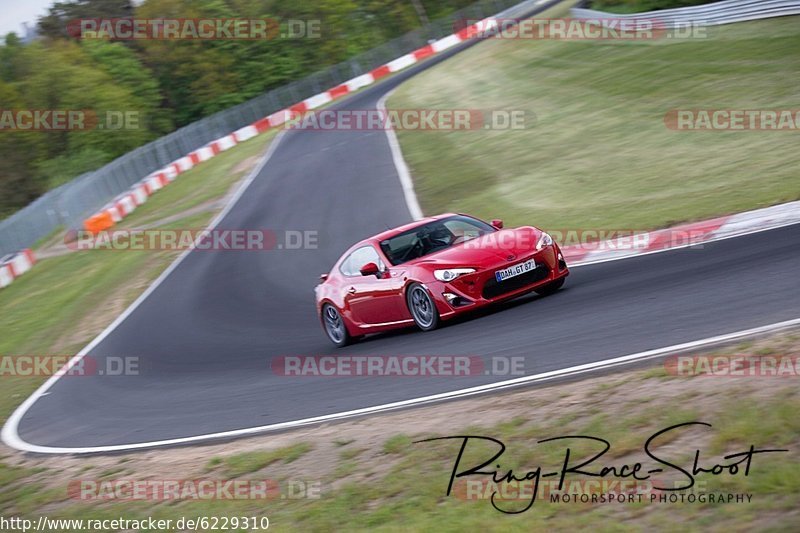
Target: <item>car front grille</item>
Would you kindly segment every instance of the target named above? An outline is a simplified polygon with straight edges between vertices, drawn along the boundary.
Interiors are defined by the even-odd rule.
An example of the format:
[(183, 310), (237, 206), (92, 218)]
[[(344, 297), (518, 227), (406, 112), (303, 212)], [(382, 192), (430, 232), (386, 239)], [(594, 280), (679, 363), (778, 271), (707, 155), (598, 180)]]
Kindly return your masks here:
[(534, 270), (506, 280), (499, 282), (493, 277), (488, 279), (483, 288), (482, 295), (484, 299), (491, 299), (501, 295), (521, 289), (544, 279), (549, 275), (550, 270), (546, 265), (540, 264)]

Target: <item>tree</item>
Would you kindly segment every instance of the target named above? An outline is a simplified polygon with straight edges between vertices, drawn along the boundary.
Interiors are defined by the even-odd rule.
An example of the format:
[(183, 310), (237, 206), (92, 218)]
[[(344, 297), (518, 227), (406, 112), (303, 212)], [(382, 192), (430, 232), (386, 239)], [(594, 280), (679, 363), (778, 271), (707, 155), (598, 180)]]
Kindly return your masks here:
[(70, 37), (67, 30), (67, 24), (72, 20), (87, 18), (121, 18), (133, 16), (133, 6), (131, 0), (69, 0), (62, 2), (56, 2), (49, 8), (48, 14), (40, 18), (38, 22), (39, 34), (53, 39)]
[[(32, 154), (36, 154), (38, 141), (36, 132), (17, 131), (0, 129), (0, 180), (0, 218), (4, 217), (20, 207), (25, 205), (44, 192), (45, 188), (44, 184), (35, 178), (35, 170), (33, 164)], [(0, 109), (5, 110), (19, 110), (25, 107), (19, 94), (10, 84), (0, 80)]]
[(172, 112), (168, 109), (161, 107), (163, 100), (158, 82), (150, 70), (146, 68), (134, 50), (121, 44), (97, 39), (87, 39), (81, 42), (81, 46), (96, 67), (101, 69), (111, 76), (115, 84), (127, 89), (134, 98), (130, 106), (139, 109), (143, 113), (146, 125), (151, 131), (161, 134), (165, 134), (173, 130)]
[(24, 70), (24, 65), (21, 60), (21, 54), (23, 47), (20, 39), (16, 33), (10, 32), (5, 38), (5, 46), (0, 47), (0, 79), (7, 82), (11, 82), (22, 77)]

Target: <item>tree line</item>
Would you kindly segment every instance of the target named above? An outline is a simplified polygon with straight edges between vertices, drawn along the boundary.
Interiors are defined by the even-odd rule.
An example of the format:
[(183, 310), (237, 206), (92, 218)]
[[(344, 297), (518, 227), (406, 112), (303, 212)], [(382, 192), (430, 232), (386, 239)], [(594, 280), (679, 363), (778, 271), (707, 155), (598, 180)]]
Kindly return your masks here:
[[(100, 118), (120, 111), (133, 112), (137, 118), (136, 128), (115, 130), (90, 128), (83, 130), (35, 131), (10, 130), (0, 115), (0, 218), (7, 216), (51, 188), (94, 169), (135, 148), (187, 124), (366, 51), (419, 27), (422, 21), (443, 17), (474, 2), (470, 0), (175, 0), (147, 0), (135, 4), (130, 0), (71, 0), (55, 3), (37, 23), (38, 38), (25, 44), (16, 33), (7, 34), (0, 49), (0, 110), (91, 110)], [(132, 17), (136, 19), (267, 19), (273, 21), (321, 21), (321, 25), (313, 38), (278, 38), (254, 40), (125, 40), (110, 38), (82, 38), (70, 30), (78, 19), (117, 19)]]

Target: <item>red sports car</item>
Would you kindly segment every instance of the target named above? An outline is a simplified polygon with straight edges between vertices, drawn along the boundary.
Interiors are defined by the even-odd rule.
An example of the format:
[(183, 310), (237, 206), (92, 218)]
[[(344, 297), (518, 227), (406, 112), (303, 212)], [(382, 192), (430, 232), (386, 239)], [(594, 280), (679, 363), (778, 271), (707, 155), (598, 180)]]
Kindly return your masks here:
[(555, 292), (562, 286), (569, 271), (558, 246), (548, 234), (532, 226), (504, 230), (502, 220), (493, 220), (491, 224), (463, 214), (444, 214), (414, 222), (379, 234), (355, 244), (337, 261), (330, 273), (321, 275), (321, 283), (315, 288), (317, 308), (324, 330), (334, 345), (343, 346), (362, 335), (413, 325), (425, 331), (436, 328), (441, 320), (497, 302), (513, 298), (532, 291), (545, 295)]

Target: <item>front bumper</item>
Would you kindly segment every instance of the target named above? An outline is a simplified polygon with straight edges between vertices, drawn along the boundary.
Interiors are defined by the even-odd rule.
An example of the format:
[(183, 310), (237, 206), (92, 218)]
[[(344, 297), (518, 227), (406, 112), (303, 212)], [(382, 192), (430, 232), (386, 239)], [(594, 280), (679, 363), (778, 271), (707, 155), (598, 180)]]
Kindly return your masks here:
[[(485, 306), (514, 298), (523, 295), (547, 284), (569, 275), (569, 270), (557, 245), (554, 244), (532, 254), (516, 258), (513, 263), (499, 264), (472, 274), (462, 276), (451, 282), (436, 282), (427, 285), (433, 296), (441, 317), (447, 318)], [(533, 258), (537, 267), (529, 272), (498, 282), (495, 277), (496, 271)]]

